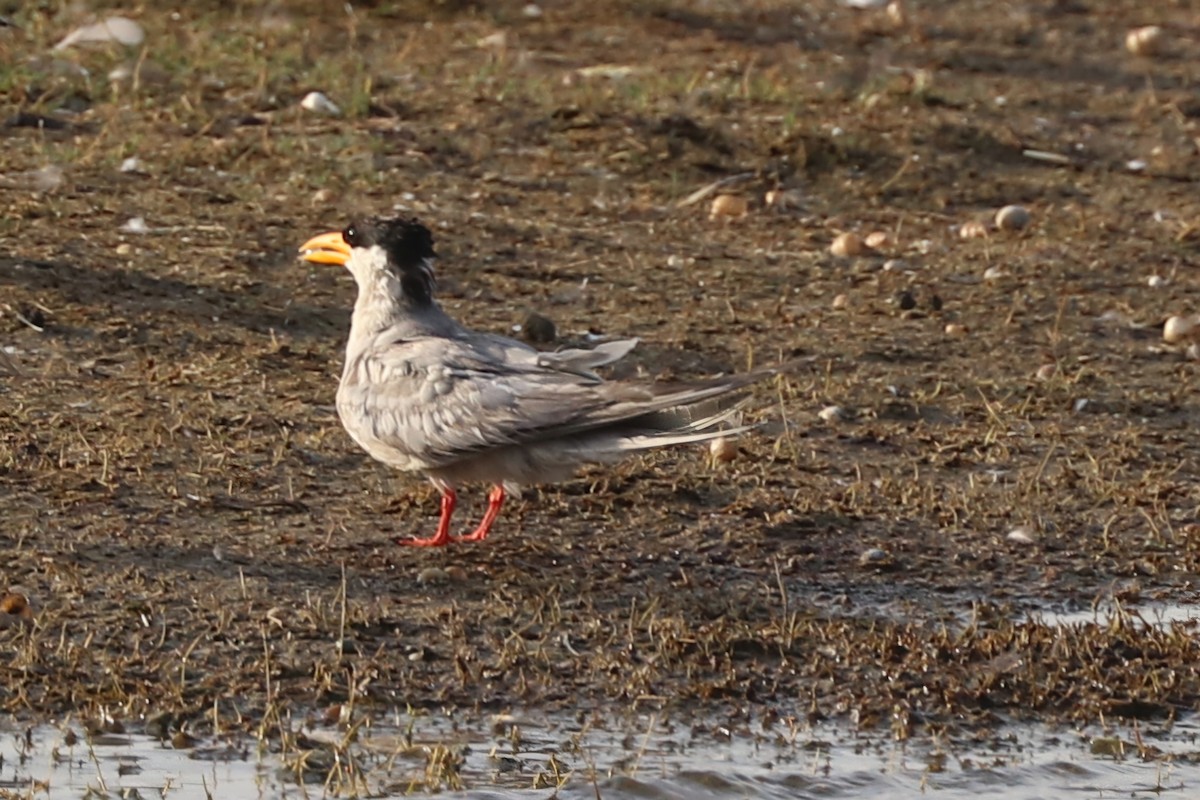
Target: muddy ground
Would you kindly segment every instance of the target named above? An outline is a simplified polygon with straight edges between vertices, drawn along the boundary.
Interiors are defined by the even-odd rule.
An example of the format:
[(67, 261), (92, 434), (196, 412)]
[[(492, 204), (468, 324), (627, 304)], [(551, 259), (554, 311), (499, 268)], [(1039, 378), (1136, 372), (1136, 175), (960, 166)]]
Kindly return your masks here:
[[(352, 698), (358, 718), (394, 709), (688, 710), (721, 719), (845, 719), (901, 736), (980, 729), (1010, 718), (1168, 722), (1200, 700), (1195, 626), (1147, 626), (1157, 609), (1194, 604), (1200, 553), (1195, 359), (1161, 339), (1166, 317), (1196, 311), (1198, 16), (1184, 3), (1081, 2), (910, 2), (903, 18), (826, 3), (546, 2), (534, 17), (520, 3), (324, 4), (193, 3), (179, 13), (115, 6), (145, 26), (145, 45), (49, 48), (90, 16), (62, 2), (16, 8), (3, 35), (0, 259), (0, 584), (34, 604), (0, 631), (4, 670), (0, 706), (26, 720), (117, 721), (162, 732), (276, 728), (263, 721), (336, 712)], [(621, 376), (691, 377), (800, 357), (795, 373), (757, 388), (747, 418), (763, 422), (732, 463), (712, 465), (704, 448), (674, 450), (524, 492), (485, 543), (427, 552), (397, 547), (394, 538), (431, 532), (438, 506), (431, 486), (370, 461), (341, 430), (332, 407), (354, 285), (344, 272), (297, 262), (295, 248), (311, 235), (392, 208), (417, 214), (435, 230), (443, 304), (471, 326), (506, 333), (533, 310), (555, 321), (561, 346), (594, 334), (642, 339)], [(734, 176), (722, 189), (749, 201), (745, 216), (709, 219), (711, 196), (685, 203), (695, 190)], [(842, 232), (887, 234), (876, 250), (841, 258), (828, 248)], [(1128, 53), (1125, 31), (1149, 23), (1164, 27), (1154, 56)], [(992, 216), (1006, 203), (1026, 206), (1032, 222), (1022, 231), (995, 230)], [(1097, 624), (1056, 625), (1038, 614), (1096, 606)], [(309, 90), (324, 91), (344, 112), (333, 118), (299, 107)], [(461, 525), (480, 515), (486, 487), (473, 487)], [(961, 238), (968, 222), (985, 222), (985, 236)]]

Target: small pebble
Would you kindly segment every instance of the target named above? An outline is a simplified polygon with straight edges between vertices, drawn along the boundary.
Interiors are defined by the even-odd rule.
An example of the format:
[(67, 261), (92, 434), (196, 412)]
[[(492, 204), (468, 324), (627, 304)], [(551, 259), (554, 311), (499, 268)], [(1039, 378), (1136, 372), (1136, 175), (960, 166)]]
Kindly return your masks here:
[(849, 300), (847, 294), (838, 294), (833, 299), (831, 306), (834, 310), (840, 310), (845, 309), (848, 305)]
[(936, 312), (943, 310), (944, 304), (942, 299), (938, 294), (934, 294), (930, 297), (929, 304), (931, 309)]
[(1193, 342), (1188, 347), (1185, 352), (1186, 357), (1190, 360), (1195, 361), (1200, 361), (1200, 344)]
[(992, 266), (985, 270), (983, 274), (983, 279), (986, 281), (994, 281), (1006, 276), (1007, 273), (1000, 268), (995, 266)]
[(817, 415), (823, 422), (830, 423), (840, 422), (847, 419), (848, 415), (846, 411), (843, 407), (836, 405), (825, 406)]
[(1015, 231), (1021, 230), (1028, 226), (1031, 220), (1030, 212), (1021, 205), (1009, 205), (1000, 209), (996, 214), (995, 221), (996, 227), (1002, 230)]
[(851, 232), (839, 234), (832, 242), (829, 249), (832, 254), (839, 257), (851, 257), (860, 255), (866, 250), (866, 246), (861, 237), (856, 234)]
[(1006, 540), (1011, 542), (1028, 545), (1037, 544), (1037, 534), (1031, 527), (1022, 525), (1014, 528), (1005, 536)]
[(118, 244), (115, 250), (116, 254), (123, 256), (131, 254), (133, 251), (133, 246), (127, 242), (123, 242)]
[(882, 270), (890, 272), (895, 271), (899, 271), (907, 268), (907, 264), (901, 259), (887, 259), (882, 266)]
[(1036, 379), (1040, 381), (1049, 381), (1057, 372), (1057, 365), (1054, 363), (1047, 363), (1038, 368), (1035, 374)]
[(466, 581), (468, 577), (468, 573), (463, 567), (456, 565), (451, 565), (445, 569), (448, 578), (450, 581), (458, 583)]
[(1161, 49), (1162, 41), (1162, 27), (1155, 25), (1134, 28), (1126, 34), (1125, 45), (1127, 50), (1134, 55), (1143, 56), (1155, 55)]
[(1147, 283), (1150, 288), (1160, 288), (1165, 286), (1168, 284), (1168, 280), (1158, 275), (1153, 275), (1148, 278)]
[(449, 576), (446, 570), (439, 567), (428, 567), (419, 571), (417, 578), (418, 584), (440, 584), (445, 583), (449, 580)]
[(138, 157), (129, 157), (123, 160), (119, 168), (120, 172), (125, 173), (135, 173), (143, 171), (143, 163)]
[(1075, 413), (1079, 413), (1085, 410), (1091, 402), (1088, 398), (1078, 398), (1073, 405), (1073, 409)]
[(964, 239), (977, 238), (982, 238), (988, 236), (988, 229), (985, 224), (977, 220), (971, 220), (962, 224), (959, 228), (958, 233), (959, 237)]
[(522, 13), (526, 18), (535, 19), (542, 17), (543, 11), (539, 5), (535, 3), (528, 3), (522, 8)]
[(968, 332), (967, 326), (957, 323), (948, 323), (944, 329), (944, 333), (948, 336), (952, 336), (956, 337), (961, 336), (965, 336)]
[(335, 192), (331, 189), (326, 187), (318, 190), (314, 193), (311, 199), (311, 205), (316, 206), (330, 204), (335, 198)]
[(802, 197), (798, 191), (794, 190), (781, 190), (777, 189), (767, 191), (764, 196), (764, 203), (766, 207), (781, 210), (800, 207), (802, 204)]
[(909, 310), (914, 309), (917, 305), (916, 299), (912, 292), (908, 290), (903, 290), (896, 295), (895, 302), (899, 309), (904, 310)]
[(709, 448), (710, 455), (714, 463), (727, 463), (736, 459), (738, 454), (738, 448), (734, 440), (728, 437), (721, 437), (716, 439), (711, 440)]
[(501, 50), (507, 47), (507, 33), (504, 31), (499, 31), (482, 37), (476, 40), (475, 44), (477, 48)]
[(729, 218), (739, 218), (745, 216), (748, 211), (748, 201), (740, 195), (719, 195), (713, 200), (710, 210), (710, 219), (716, 219), (720, 217)]
[(1196, 318), (1192, 316), (1173, 316), (1167, 319), (1163, 327), (1163, 339), (1168, 343), (1177, 343), (1192, 336), (1196, 325)]
[(860, 566), (871, 567), (885, 566), (891, 562), (891, 557), (889, 553), (879, 548), (870, 548), (862, 553), (859, 558), (859, 562)]
[(546, 344), (553, 343), (557, 337), (556, 325), (548, 318), (535, 312), (530, 312), (523, 323), (521, 329), (523, 338), (532, 343), (539, 344)]

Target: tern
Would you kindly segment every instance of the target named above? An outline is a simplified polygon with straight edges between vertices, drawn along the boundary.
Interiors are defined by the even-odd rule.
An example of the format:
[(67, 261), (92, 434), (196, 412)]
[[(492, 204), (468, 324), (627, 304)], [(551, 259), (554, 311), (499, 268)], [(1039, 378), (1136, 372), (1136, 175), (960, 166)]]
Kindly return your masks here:
[[(442, 494), (438, 529), (431, 537), (402, 539), (399, 544), (437, 548), (454, 541), (481, 541), (490, 533), (507, 495), (522, 485), (564, 481), (585, 463), (611, 463), (633, 452), (736, 435), (753, 427), (736, 423), (744, 388), (779, 371), (766, 369), (683, 384), (603, 380), (594, 370), (623, 358), (638, 344), (636, 338), (602, 343), (593, 348), (542, 352), (511, 338), (468, 329), (446, 314), (435, 299), (433, 238), (427, 227), (410, 218), (370, 218), (308, 240), (299, 251), (306, 262), (344, 266), (355, 277), (357, 292), (336, 403), (341, 422), (354, 441), (373, 458), (399, 470), (424, 474)], [(492, 484), (487, 510), (475, 531), (454, 537), (449, 533), (459, 484), (473, 482)]]

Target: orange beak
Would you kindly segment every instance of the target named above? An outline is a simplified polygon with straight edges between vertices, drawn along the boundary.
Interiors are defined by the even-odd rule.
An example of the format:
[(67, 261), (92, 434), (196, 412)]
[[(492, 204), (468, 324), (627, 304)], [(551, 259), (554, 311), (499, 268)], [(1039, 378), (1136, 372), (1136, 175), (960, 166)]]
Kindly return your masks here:
[(302, 245), (299, 255), (301, 259), (312, 263), (345, 266), (350, 257), (351, 248), (345, 241), (341, 232), (330, 232), (313, 237)]

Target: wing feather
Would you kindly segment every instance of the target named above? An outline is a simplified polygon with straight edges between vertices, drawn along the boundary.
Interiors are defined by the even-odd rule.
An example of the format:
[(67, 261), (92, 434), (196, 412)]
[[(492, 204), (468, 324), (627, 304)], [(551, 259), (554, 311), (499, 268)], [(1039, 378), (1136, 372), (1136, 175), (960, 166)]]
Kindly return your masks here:
[(351, 434), (372, 456), (408, 469), (423, 469), (448, 464), (484, 450), (529, 442), (575, 436), (611, 426), (622, 427), (613, 434), (633, 437), (686, 428), (694, 419), (670, 412), (674, 409), (704, 403), (762, 378), (759, 372), (683, 387), (603, 382), (585, 369), (616, 360), (632, 349), (633, 342), (619, 342), (588, 359), (583, 351), (567, 351), (556, 359), (501, 337), (469, 336), (454, 337), (420, 336), (381, 342), (361, 352), (356, 360), (348, 363), (338, 395), (338, 411)]

